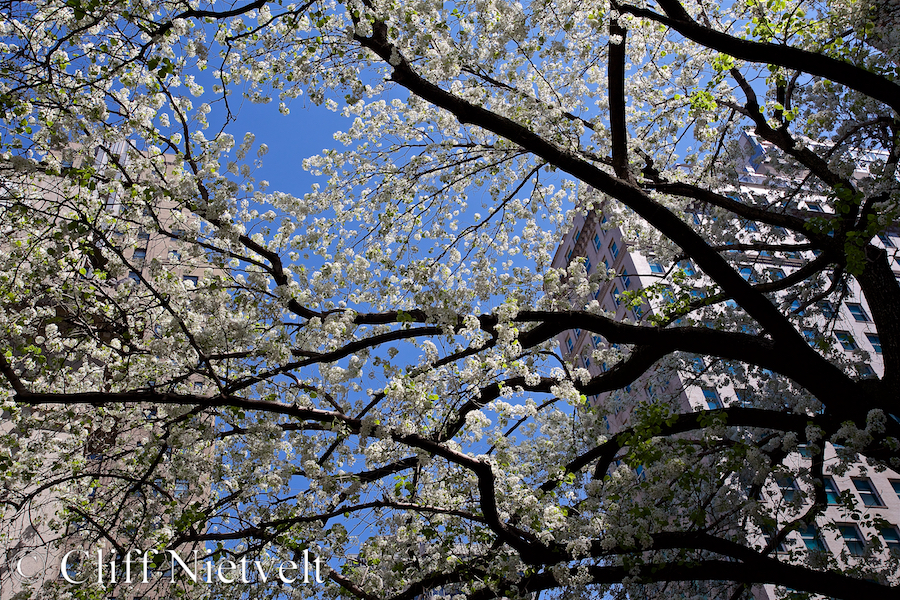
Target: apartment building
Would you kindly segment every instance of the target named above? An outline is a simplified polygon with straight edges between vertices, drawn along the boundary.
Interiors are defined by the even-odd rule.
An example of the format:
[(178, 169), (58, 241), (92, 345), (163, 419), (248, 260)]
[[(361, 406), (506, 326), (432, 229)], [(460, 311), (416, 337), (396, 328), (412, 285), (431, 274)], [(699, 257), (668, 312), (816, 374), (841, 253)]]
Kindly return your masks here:
[[(53, 597), (55, 586), (65, 584), (67, 575), (72, 581), (85, 581), (86, 589), (107, 589), (106, 598), (119, 600), (150, 599), (166, 596), (167, 584), (159, 571), (147, 573), (147, 582), (143, 581), (147, 566), (138, 562), (143, 555), (115, 556), (115, 545), (121, 550), (133, 549), (132, 540), (165, 525), (162, 506), (167, 503), (186, 505), (204, 491), (189, 488), (187, 481), (176, 478), (178, 449), (163, 449), (157, 458), (147, 444), (148, 433), (162, 421), (157, 406), (140, 406), (145, 421), (124, 424), (114, 416), (99, 417), (84, 435), (74, 436), (63, 422), (48, 422), (47, 428), (26, 433), (15, 430), (6, 416), (0, 422), (0, 434), (16, 440), (17, 445), (39, 445), (44, 451), (43, 463), (32, 465), (35, 476), (26, 489), (10, 489), (7, 483), (0, 515), (0, 598)], [(109, 248), (123, 259), (124, 268), (108, 269), (99, 253), (87, 252), (80, 271), (84, 281), (97, 282), (97, 293), (108, 298), (117, 294), (146, 299), (150, 307), (154, 295), (147, 285), (160, 270), (165, 272), (173, 285), (180, 285), (188, 292), (202, 284), (203, 278), (217, 272), (205, 256), (180, 241), (195, 216), (164, 200), (140, 214), (133, 206), (126, 208), (122, 197), (114, 193), (103, 196), (105, 228), (97, 228), (84, 242)], [(107, 343), (117, 336), (116, 318), (144, 318), (140, 315), (114, 315), (105, 327), (102, 312), (93, 313), (87, 306), (80, 315), (48, 293), (38, 301), (64, 337), (81, 335), (79, 319), (91, 318), (90, 327)], [(26, 200), (35, 207), (66, 205), (65, 186), (51, 177), (39, 180)], [(128, 472), (121, 462), (145, 456), (158, 461), (148, 481), (136, 481), (123, 497), (122, 479)], [(91, 153), (94, 166), (99, 172), (110, 160), (128, 162), (127, 144), (123, 142)], [(90, 521), (90, 506), (108, 504), (116, 510), (109, 524)], [(145, 343), (161, 337), (160, 324), (145, 318)], [(172, 171), (173, 157), (165, 156), (164, 172)], [(203, 390), (199, 380), (182, 382), (196, 390)], [(77, 465), (74, 472), (59, 471), (60, 464)], [(104, 552), (104, 565), (97, 571), (97, 552)], [(43, 354), (53, 359), (54, 350), (44, 347)], [(62, 158), (63, 168), (72, 167), (74, 162)], [(11, 230), (3, 233), (13, 240), (18, 233)], [(102, 280), (94, 277), (94, 271), (104, 271)], [(153, 222), (156, 227), (143, 227), (140, 222)], [(61, 282), (49, 280), (47, 290)], [(65, 505), (60, 499), (63, 488), (67, 497)], [(119, 454), (109, 453), (115, 442)], [(107, 587), (96, 585), (101, 579)]]
[[(711, 294), (709, 283), (689, 259), (675, 261), (660, 258), (630, 242), (621, 229), (599, 209), (577, 217), (571, 230), (563, 237), (551, 266), (562, 269), (582, 260), (588, 275), (600, 273), (599, 286), (593, 297), (604, 311), (618, 320), (645, 323), (665, 315), (666, 307), (678, 301), (701, 300)], [(788, 534), (775, 553), (809, 552), (838, 559), (849, 565), (881, 563), (900, 553), (900, 474), (859, 461), (849, 465), (838, 459), (842, 449), (827, 443), (824, 449), (824, 470), (828, 506), (818, 522), (838, 524), (824, 529), (813, 524)], [(765, 396), (766, 378), (728, 378), (727, 366), (707, 364), (707, 357), (684, 355), (678, 367), (652, 370), (622, 390), (592, 396), (588, 401), (610, 407), (605, 423), (611, 433), (627, 427), (632, 409), (641, 402), (653, 402), (664, 397), (683, 412), (750, 404), (750, 396)], [(861, 378), (883, 375), (882, 346), (866, 299), (852, 277), (846, 289), (817, 302), (802, 331), (810, 344), (842, 350), (849, 369), (855, 369)], [(772, 252), (748, 250), (734, 253), (741, 275), (753, 282), (774, 282), (797, 270), (807, 259), (798, 252)], [(798, 518), (810, 503), (811, 487), (791, 476), (769, 478), (755, 493), (772, 508), (781, 523)], [(558, 335), (561, 353), (573, 366), (587, 369), (593, 376), (607, 370), (605, 360), (616, 347), (601, 336), (576, 329)], [(767, 158), (766, 148), (749, 133), (740, 138), (749, 160), (740, 167), (742, 192), (763, 197), (780, 174)], [(873, 242), (888, 250), (896, 278), (900, 281), (900, 230), (891, 227)], [(786, 472), (809, 472), (809, 450), (801, 445), (785, 458)], [(767, 233), (751, 222), (746, 224), (739, 240), (748, 243), (764, 239)], [(764, 547), (775, 528), (764, 530), (754, 526), (747, 533), (749, 542)], [(799, 202), (798, 207), (815, 213), (829, 210), (813, 196)], [(766, 585), (751, 590), (758, 600), (776, 598), (774, 585)], [(801, 311), (801, 302), (794, 297), (779, 298), (783, 311)], [(700, 211), (686, 215), (702, 228), (711, 217)], [(719, 304), (720, 314), (737, 307), (730, 301)], [(867, 157), (861, 156), (859, 170), (865, 170)], [(855, 509), (859, 520), (849, 518), (850, 510)]]

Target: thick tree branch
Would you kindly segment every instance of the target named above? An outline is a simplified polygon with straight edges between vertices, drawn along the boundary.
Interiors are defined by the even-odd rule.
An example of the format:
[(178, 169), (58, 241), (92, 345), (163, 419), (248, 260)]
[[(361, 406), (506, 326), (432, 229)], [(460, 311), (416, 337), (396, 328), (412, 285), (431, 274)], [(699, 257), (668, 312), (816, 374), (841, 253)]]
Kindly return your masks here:
[(609, 49), (608, 76), (608, 98), (609, 104), (612, 158), (612, 165), (617, 176), (622, 179), (629, 181), (634, 179), (628, 168), (627, 128), (625, 111), (626, 107), (625, 92), (626, 30), (620, 23), (617, 17), (610, 20), (609, 29), (610, 34)]
[[(794, 432), (805, 436), (806, 428), (810, 425), (815, 425), (826, 432), (833, 432), (840, 425), (824, 417), (801, 415), (761, 409), (737, 407), (729, 407), (720, 409), (679, 414), (659, 423), (653, 431), (653, 437), (667, 437), (686, 432), (708, 428), (712, 421), (735, 427), (751, 427), (763, 429), (772, 429), (783, 432)], [(566, 464), (563, 471), (564, 475), (578, 472), (596, 461), (599, 471), (605, 471), (618, 453), (632, 441), (638, 432), (633, 427), (616, 432), (610, 439)], [(546, 492), (556, 488), (565, 478), (555, 478), (546, 481), (538, 488)]]
[(890, 106), (896, 113), (900, 114), (900, 86), (866, 69), (820, 54), (784, 45), (757, 42), (734, 37), (697, 23), (687, 12), (678, 0), (657, 0), (657, 4), (664, 10), (665, 16), (646, 9), (625, 4), (620, 7), (623, 12), (650, 19), (668, 26), (687, 38), (704, 46), (736, 58), (750, 62), (776, 65), (822, 77), (842, 84)]

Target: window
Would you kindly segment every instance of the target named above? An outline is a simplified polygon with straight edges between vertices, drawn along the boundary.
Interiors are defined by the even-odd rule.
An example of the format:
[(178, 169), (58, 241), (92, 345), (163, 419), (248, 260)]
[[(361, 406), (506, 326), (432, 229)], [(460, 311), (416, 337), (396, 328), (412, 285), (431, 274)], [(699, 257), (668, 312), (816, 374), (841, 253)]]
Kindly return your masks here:
[(693, 368), (696, 373), (701, 373), (705, 371), (706, 367), (705, 363), (702, 357), (697, 356), (692, 359)]
[(579, 337), (580, 338), (582, 331), (580, 328), (576, 328), (573, 330), (574, 332), (575, 337), (576, 341)]
[(703, 388), (703, 395), (706, 402), (710, 410), (719, 409), (723, 407), (722, 403), (717, 392), (713, 389), (709, 388)]
[(614, 240), (610, 244), (610, 252), (613, 257), (613, 258), (617, 258), (619, 254), (619, 250)]
[(668, 304), (671, 304), (675, 302), (675, 295), (673, 289), (667, 285), (662, 288), (661, 293), (661, 297), (663, 301)]
[(696, 272), (692, 263), (690, 260), (685, 259), (678, 263), (678, 267), (682, 269), (687, 276), (695, 276)]
[(609, 265), (608, 260), (604, 258), (603, 261), (604, 267), (607, 272), (609, 271)]
[(176, 496), (180, 496), (186, 494), (189, 489), (189, 484), (187, 480), (182, 479), (178, 479), (175, 483), (175, 487), (174, 491)]
[(895, 494), (900, 498), (900, 480), (891, 480), (891, 484)]
[(885, 542), (886, 547), (891, 554), (896, 555), (900, 554), (900, 534), (896, 526), (890, 525), (878, 528), (881, 536)]
[(130, 271), (128, 277), (132, 280), (138, 282), (140, 281), (140, 275), (135, 271)]
[(567, 263), (572, 261), (571, 260), (574, 249), (571, 249), (567, 252), (566, 257)]
[(838, 526), (841, 536), (845, 543), (849, 552), (853, 556), (860, 556), (864, 554), (865, 545), (859, 531), (855, 525), (848, 524)]
[(795, 480), (791, 477), (779, 477), (776, 481), (777, 484), (785, 501), (789, 503), (794, 501), (798, 494), (798, 489)]
[(602, 337), (598, 335), (593, 335), (592, 337), (592, 341), (594, 348), (600, 348), (602, 344)]
[(834, 307), (832, 303), (828, 301), (821, 301), (819, 305), (825, 318), (830, 320), (834, 318), (836, 314)]
[(664, 274), (665, 270), (662, 264), (656, 261), (654, 261), (649, 263), (651, 273), (658, 274)]
[(870, 378), (876, 376), (875, 372), (869, 364), (864, 364), (857, 367), (858, 374), (862, 378)]
[(771, 269), (768, 269), (768, 273), (773, 281), (784, 279), (785, 275), (784, 271), (779, 268), (775, 268)]
[(753, 233), (759, 231), (759, 229), (755, 222), (750, 221), (746, 221), (744, 225), (744, 229), (749, 232)]
[(875, 334), (866, 334), (867, 339), (873, 347), (874, 351), (878, 354), (882, 354), (883, 352), (881, 341), (879, 336)]
[(149, 240), (150, 236), (151, 235), (147, 232), (142, 230), (138, 232), (138, 239), (141, 240)]
[(741, 275), (746, 281), (751, 282), (755, 281), (755, 278), (752, 267), (744, 267), (739, 270)]
[(640, 320), (642, 317), (644, 313), (643, 308), (640, 306), (636, 306), (633, 308), (633, 312), (636, 320)]
[(807, 342), (812, 346), (814, 346), (816, 341), (817, 335), (817, 330), (808, 328), (803, 328), (802, 333)]
[(180, 261), (181, 259), (181, 255), (179, 251), (173, 250), (168, 251), (168, 256), (169, 260), (174, 261)]
[(183, 279), (185, 283), (189, 283), (195, 286), (197, 285), (199, 280), (198, 276), (184, 276)]
[(730, 361), (723, 361), (723, 365), (728, 373), (737, 378), (739, 378), (742, 376), (740, 372), (737, 367), (737, 363)]
[(581, 230), (579, 230), (575, 232), (574, 237), (574, 242), (578, 243), (577, 242), (579, 239), (581, 234)]
[(630, 277), (627, 269), (623, 269), (622, 275), (621, 276), (623, 284), (623, 285), (626, 289), (631, 286), (630, 285)]
[(804, 312), (801, 304), (799, 300), (793, 300), (791, 304), (791, 312), (800, 316), (804, 316)]
[(616, 306), (620, 306), (619, 291), (618, 286), (614, 286), (610, 293), (610, 295), (614, 302)]
[(735, 391), (736, 395), (741, 407), (746, 408), (753, 408), (753, 397), (748, 388), (736, 388)]
[(588, 258), (586, 258), (585, 266), (586, 272), (587, 273), (589, 274), (591, 272), (592, 266), (591, 260)]
[(574, 345), (573, 340), (568, 335), (566, 338), (566, 346), (569, 353), (571, 353), (573, 350)]
[(859, 349), (855, 341), (851, 335), (847, 332), (839, 331), (835, 331), (835, 335), (841, 344), (844, 350), (853, 351)]
[(587, 354), (586, 354), (582, 357), (584, 368), (589, 368), (591, 364), (591, 360)]
[(824, 484), (826, 495), (827, 504), (832, 505), (836, 505), (840, 503), (840, 494), (833, 479), (829, 477), (824, 479)]
[(696, 300), (700, 300), (706, 298), (708, 294), (704, 290), (695, 288), (690, 290), (690, 295), (692, 299)]
[[(775, 530), (771, 526), (765, 525), (761, 527), (764, 539), (767, 546), (771, 545), (772, 541), (776, 536)], [(785, 552), (785, 548), (782, 542), (779, 542), (775, 548), (775, 552)]]
[(822, 207), (817, 203), (812, 202), (808, 202), (807, 204), (807, 208), (809, 211), (816, 212), (823, 212)]
[(886, 248), (891, 248), (895, 247), (895, 245), (888, 235), (884, 234), (885, 233), (881, 233), (877, 235), (877, 236), (884, 246)]
[(857, 322), (870, 322), (870, 318), (861, 304), (855, 303), (847, 303), (847, 306), (851, 314)]
[(593, 238), (593, 244), (598, 253), (601, 249), (602, 244), (600, 235), (596, 233), (595, 234)]
[(813, 525), (808, 525), (799, 529), (800, 535), (807, 549), (814, 552), (819, 552), (827, 550), (819, 535), (817, 528)]
[(852, 480), (865, 506), (883, 506), (883, 504), (870, 480), (866, 478), (853, 478)]
[(133, 256), (133, 260), (137, 261), (141, 261), (146, 259), (147, 249), (145, 248), (139, 248), (134, 250)]

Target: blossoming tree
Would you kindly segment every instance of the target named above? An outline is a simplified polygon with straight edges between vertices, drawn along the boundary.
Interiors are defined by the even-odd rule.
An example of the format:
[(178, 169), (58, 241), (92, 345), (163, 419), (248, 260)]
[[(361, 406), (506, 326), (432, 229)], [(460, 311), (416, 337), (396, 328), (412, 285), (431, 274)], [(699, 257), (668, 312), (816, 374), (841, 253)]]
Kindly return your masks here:
[[(285, 585), (257, 574), (192, 589), (189, 597), (342, 597), (411, 599), (430, 591), (476, 598), (611, 595), (747, 597), (761, 583), (836, 597), (893, 598), (897, 593), (897, 557), (874, 548), (862, 562), (779, 548), (788, 535), (822, 518), (827, 503), (822, 459), (826, 441), (841, 445), (840, 462), (865, 459), (873, 468), (898, 467), (900, 372), (900, 292), (887, 250), (872, 240), (897, 225), (900, 88), (897, 5), (850, 1), (691, 2), (389, 2), (380, 0), (277, 2), (47, 0), (5, 4), (0, 12), (2, 140), (0, 369), (3, 375), (2, 512), (8, 559), (24, 548), (23, 523), (42, 534), (25, 545), (100, 546), (124, 556), (129, 549), (205, 548), (215, 560), (297, 561), (309, 550), (328, 564), (325, 585)], [(592, 297), (615, 272), (550, 267), (558, 243), (577, 215), (601, 208), (637, 249), (673, 263), (690, 257), (711, 294), (703, 299), (681, 298), (640, 321), (616, 321)], [(239, 141), (208, 123), (235, 120), (228, 101), (240, 93), (257, 102), (279, 102), (285, 117), (300, 94), (349, 117), (335, 147), (303, 162), (322, 183), (300, 197), (272, 190), (252, 179), (254, 136)], [(748, 388), (744, 404), (691, 413), (665, 398), (634, 409), (624, 430), (608, 431), (606, 395), (648, 375), (682, 367), (696, 356), (706, 357), (709, 377)], [(821, 300), (839, 302), (852, 282), (865, 295), (882, 348), (883, 375), (861, 378), (848, 355), (831, 347)], [(777, 165), (764, 200), (740, 191), (737, 135), (751, 129)], [(559, 356), (555, 336), (577, 326), (620, 346), (594, 352), (612, 368), (595, 375)], [(795, 255), (798, 267), (782, 280), (754, 281), (738, 272), (750, 254)], [(800, 500), (787, 510), (760, 500), (760, 489), (785, 472), (801, 481)], [(31, 589), (36, 597), (107, 592), (55, 581)], [(784, 460), (802, 442), (812, 459), (801, 468)], [(812, 194), (825, 211), (801, 209), (796, 201)], [(740, 231), (749, 223), (767, 234), (748, 243)], [(150, 241), (164, 245), (164, 255), (139, 255)], [(861, 156), (872, 157), (864, 174), (854, 173)]]

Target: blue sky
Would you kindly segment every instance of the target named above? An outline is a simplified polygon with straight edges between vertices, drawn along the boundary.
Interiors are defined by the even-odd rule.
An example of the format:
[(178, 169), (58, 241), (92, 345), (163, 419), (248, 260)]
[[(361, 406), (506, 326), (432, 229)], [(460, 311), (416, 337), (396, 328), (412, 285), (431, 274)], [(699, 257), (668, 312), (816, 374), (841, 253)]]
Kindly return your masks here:
[[(284, 192), (299, 196), (309, 190), (314, 178), (302, 169), (302, 160), (337, 145), (333, 137), (335, 131), (347, 129), (351, 121), (321, 106), (317, 106), (305, 98), (296, 99), (290, 106), (291, 110), (289, 116), (279, 113), (277, 100), (266, 104), (255, 104), (235, 96), (229, 97), (236, 120), (226, 127), (226, 131), (234, 136), (238, 144), (247, 131), (256, 134), (256, 145), (263, 143), (269, 145), (269, 152), (262, 160), (262, 167), (254, 172), (255, 179), (269, 181), (271, 190)], [(221, 105), (214, 105), (213, 111), (218, 110)], [(254, 150), (249, 156), (255, 156)]]

